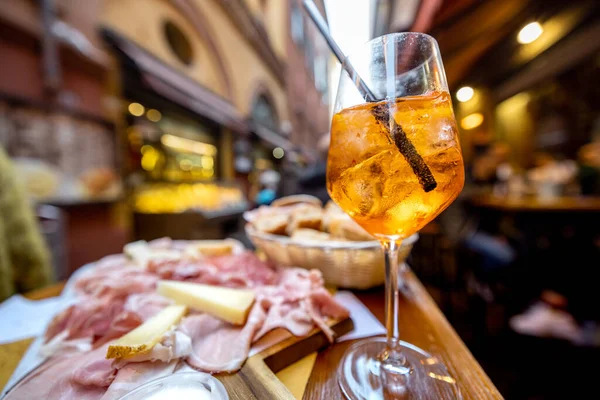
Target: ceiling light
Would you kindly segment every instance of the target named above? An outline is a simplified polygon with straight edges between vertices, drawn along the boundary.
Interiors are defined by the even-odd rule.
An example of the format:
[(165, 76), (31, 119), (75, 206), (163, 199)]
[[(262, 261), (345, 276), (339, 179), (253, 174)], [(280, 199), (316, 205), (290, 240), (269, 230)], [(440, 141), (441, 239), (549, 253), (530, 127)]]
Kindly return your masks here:
[(517, 41), (522, 44), (527, 44), (532, 42), (539, 38), (543, 32), (543, 28), (539, 22), (531, 22), (523, 27), (519, 32), (517, 37)]
[(481, 125), (484, 119), (484, 116), (480, 113), (474, 113), (465, 117), (461, 120), (460, 124), (463, 129), (468, 130), (473, 129)]
[(139, 103), (134, 102), (129, 104), (128, 109), (129, 113), (133, 115), (138, 117), (143, 115), (145, 110), (144, 106)]
[(146, 114), (147, 119), (153, 122), (157, 122), (161, 120), (162, 116), (160, 112), (158, 110), (154, 109), (149, 109)]
[(474, 90), (472, 87), (467, 86), (460, 88), (456, 93), (456, 97), (458, 101), (462, 102), (466, 102), (472, 99), (474, 95)]
[(275, 159), (279, 159), (283, 158), (284, 154), (284, 150), (280, 147), (275, 147), (277, 148), (273, 149), (273, 157), (277, 158)]

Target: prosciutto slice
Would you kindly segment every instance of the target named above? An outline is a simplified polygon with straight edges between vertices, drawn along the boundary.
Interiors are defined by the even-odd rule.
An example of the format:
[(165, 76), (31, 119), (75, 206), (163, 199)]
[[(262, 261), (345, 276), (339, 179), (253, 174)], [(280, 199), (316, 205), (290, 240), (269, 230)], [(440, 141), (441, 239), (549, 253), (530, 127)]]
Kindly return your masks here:
[(147, 382), (165, 376), (170, 375), (174, 372), (179, 360), (174, 360), (168, 363), (160, 362), (152, 362), (150, 361), (138, 363), (130, 363), (119, 369), (115, 379), (105, 392), (101, 398), (103, 400), (117, 400), (127, 393)]
[(234, 372), (240, 369), (247, 357), (256, 331), (260, 328), (266, 317), (261, 305), (255, 304), (252, 309), (244, 326), (240, 327), (232, 325), (207, 314), (198, 314), (186, 317), (180, 324), (180, 329), (191, 337), (193, 346), (192, 353), (186, 360), (189, 365), (199, 370), (213, 373), (220, 372)]
[[(99, 270), (98, 282), (93, 282), (93, 274), (89, 273), (76, 282), (75, 286), (80, 293), (79, 301), (54, 317), (45, 333), (46, 343), (43, 350), (45, 354), (52, 355), (59, 351), (77, 346), (81, 347), (82, 340), (97, 346), (119, 337), (132, 330), (166, 306), (170, 304), (169, 300), (153, 292), (158, 280), (157, 276), (151, 276), (135, 267), (120, 267), (116, 271), (114, 264), (108, 264)], [(118, 277), (119, 270), (123, 277)], [(127, 285), (129, 279), (131, 286)]]
[(135, 294), (130, 295), (124, 305), (123, 310), (127, 312), (130, 312), (135, 314), (144, 321), (150, 318), (169, 305), (173, 304), (173, 301), (162, 296), (154, 292), (149, 293)]
[(94, 297), (121, 297), (126, 296), (132, 293), (141, 293), (151, 291), (155, 286), (159, 277), (140, 268), (123, 255), (107, 256), (98, 262), (96, 266), (78, 278), (74, 285), (74, 289), (78, 295), (82, 295)]
[(247, 251), (239, 254), (223, 256), (208, 257), (201, 260), (185, 257), (175, 260), (155, 260), (148, 263), (148, 271), (157, 275), (162, 279), (191, 281), (192, 282), (237, 288), (252, 288), (276, 283), (278, 276), (273, 265), (258, 258), (254, 253)]
[(326, 318), (340, 319), (348, 316), (348, 311), (336, 302), (331, 295), (324, 287), (321, 273), (316, 270), (307, 271), (302, 269), (293, 268), (281, 270), (280, 275), (280, 282), (276, 285), (262, 287), (257, 290), (257, 300), (267, 314), (265, 322), (259, 331), (255, 334), (254, 341), (258, 340), (267, 333), (276, 328), (283, 328), (296, 336), (305, 336), (317, 325), (323, 331), (332, 343), (334, 339), (334, 333), (327, 324)]
[(271, 305), (268, 309), (265, 321), (262, 326), (255, 334), (253, 338), (253, 342), (257, 341), (270, 331), (279, 328), (285, 329), (295, 336), (305, 336), (314, 328), (313, 321), (309, 314), (302, 308), (294, 304), (277, 303)]
[(45, 364), (28, 377), (26, 381), (10, 392), (8, 399), (43, 399), (56, 400), (60, 399), (93, 400), (99, 399), (108, 400), (118, 399), (124, 394), (152, 379), (167, 375), (172, 374), (181, 358), (191, 354), (191, 341), (189, 337), (181, 332), (172, 330), (166, 333), (162, 340), (149, 353), (125, 360), (105, 359), (108, 343), (101, 346), (91, 351), (52, 358)]
[(69, 399), (96, 400), (102, 398), (107, 388), (111, 383), (114, 376), (110, 363), (104, 364), (96, 362), (103, 359), (107, 348), (103, 346), (93, 351), (53, 358), (36, 370), (21, 384), (11, 391), (7, 398), (13, 400), (24, 400), (37, 399), (56, 400)]

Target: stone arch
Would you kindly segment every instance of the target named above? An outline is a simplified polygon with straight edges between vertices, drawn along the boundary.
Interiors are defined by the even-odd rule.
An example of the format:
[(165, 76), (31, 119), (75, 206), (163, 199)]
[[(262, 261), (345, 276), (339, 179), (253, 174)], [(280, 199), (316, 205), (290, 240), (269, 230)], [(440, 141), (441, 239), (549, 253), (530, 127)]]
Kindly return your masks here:
[(264, 99), (268, 104), (271, 108), (274, 114), (274, 120), (275, 126), (271, 127), (272, 128), (278, 130), (280, 129), (280, 124), (282, 121), (282, 114), (280, 110), (278, 110), (276, 100), (267, 84), (263, 82), (258, 82), (255, 86), (250, 97), (250, 102), (249, 107), (250, 113), (250, 117), (254, 117), (253, 112), (257, 104)]

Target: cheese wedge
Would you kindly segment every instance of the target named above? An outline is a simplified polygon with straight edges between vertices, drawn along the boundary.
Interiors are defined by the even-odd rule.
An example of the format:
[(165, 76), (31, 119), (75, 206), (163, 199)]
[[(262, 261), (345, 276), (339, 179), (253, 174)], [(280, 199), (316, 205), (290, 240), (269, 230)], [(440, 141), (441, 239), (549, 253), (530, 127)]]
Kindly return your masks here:
[(124, 246), (124, 253), (140, 267), (146, 269), (150, 261), (155, 260), (177, 260), (182, 258), (182, 254), (180, 251), (167, 249), (152, 249), (145, 240), (135, 241)]
[(192, 283), (163, 280), (158, 283), (157, 290), (160, 295), (173, 299), (177, 304), (182, 304), (199, 311), (208, 313), (218, 318), (236, 325), (240, 325), (245, 323), (248, 313), (254, 301), (255, 297), (254, 290), (236, 289)]
[(185, 251), (187, 255), (194, 257), (200, 256), (216, 256), (229, 255), (233, 254), (235, 242), (226, 240), (208, 240), (204, 241), (193, 243), (188, 246)]
[(187, 311), (186, 307), (181, 305), (172, 305), (165, 308), (157, 314), (136, 328), (109, 345), (106, 356), (107, 359), (114, 358), (125, 358), (140, 354), (145, 354), (151, 351), (154, 346), (161, 341), (164, 334), (172, 327), (177, 324)]

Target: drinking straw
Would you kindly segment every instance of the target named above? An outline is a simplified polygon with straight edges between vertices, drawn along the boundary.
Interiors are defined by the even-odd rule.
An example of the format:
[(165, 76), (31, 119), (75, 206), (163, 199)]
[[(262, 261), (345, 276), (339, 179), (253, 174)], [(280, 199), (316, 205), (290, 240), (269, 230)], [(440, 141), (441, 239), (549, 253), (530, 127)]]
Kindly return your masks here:
[[(373, 108), (372, 112), (375, 118), (393, 140), (394, 143), (411, 167), (423, 189), (426, 193), (437, 188), (437, 183), (431, 171), (410, 140), (402, 128), (389, 113), (389, 102), (377, 105)], [(360, 76), (339, 47), (329, 32), (327, 24), (322, 16), (313, 0), (304, 0), (303, 4), (306, 11), (334, 54), (353, 81), (365, 100), (369, 102), (374, 102), (379, 101)]]

